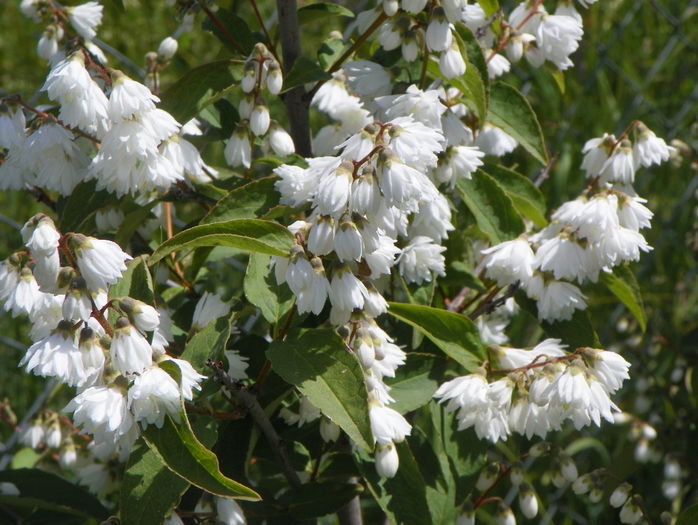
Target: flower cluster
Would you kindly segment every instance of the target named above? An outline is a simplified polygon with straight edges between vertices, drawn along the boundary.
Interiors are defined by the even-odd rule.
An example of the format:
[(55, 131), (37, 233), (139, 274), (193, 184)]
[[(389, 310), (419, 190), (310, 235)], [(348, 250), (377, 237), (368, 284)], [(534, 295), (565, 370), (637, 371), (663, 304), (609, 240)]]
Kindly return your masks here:
[(581, 284), (587, 281), (596, 282), (601, 271), (611, 272), (613, 267), (627, 262), (640, 260), (640, 253), (652, 250), (639, 230), (650, 227), (653, 214), (645, 205), (646, 201), (636, 195), (629, 184), (634, 178), (635, 170), (641, 165), (647, 166), (667, 160), (672, 149), (639, 122), (634, 125), (637, 137), (633, 147), (627, 137), (618, 142), (610, 136), (589, 141), (583, 149), (586, 153), (582, 166), (594, 180), (581, 196), (560, 206), (553, 214), (551, 223), (536, 234), (528, 234), (481, 251), (485, 256), (483, 263), (487, 276), (503, 286), (519, 283), (529, 297), (536, 300), (539, 319), (551, 321), (570, 319), (576, 310), (586, 309), (585, 295), (570, 280)]
[[(543, 437), (550, 431), (559, 429), (564, 421), (571, 420), (578, 429), (593, 423), (599, 426), (602, 419), (613, 422), (613, 412), (619, 410), (609, 397), (621, 387), (623, 381), (628, 378), (629, 363), (617, 353), (589, 348), (578, 349), (570, 354), (558, 339), (547, 339), (529, 350), (495, 346), (491, 347), (492, 358), (490, 370), (459, 377), (442, 384), (434, 395), (446, 404), (447, 411), (456, 411), (460, 429), (473, 427), (478, 437), (494, 442), (506, 438), (513, 432), (531, 437), (535, 435)], [(499, 379), (488, 381), (488, 376), (504, 376)]]

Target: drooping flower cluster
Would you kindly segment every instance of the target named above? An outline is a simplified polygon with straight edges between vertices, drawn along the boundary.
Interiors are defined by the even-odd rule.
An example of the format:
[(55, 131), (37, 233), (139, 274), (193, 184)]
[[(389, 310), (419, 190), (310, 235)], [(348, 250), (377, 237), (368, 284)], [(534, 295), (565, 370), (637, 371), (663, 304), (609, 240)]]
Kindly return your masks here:
[[(512, 433), (544, 437), (550, 431), (559, 429), (564, 421), (571, 420), (577, 429), (595, 423), (598, 427), (603, 419), (613, 423), (613, 412), (618, 410), (610, 398), (621, 386), (628, 376), (629, 363), (617, 353), (589, 348), (578, 349), (570, 354), (560, 340), (548, 339), (529, 350), (495, 346), (491, 347), (493, 357), (491, 370), (459, 377), (442, 384), (434, 396), (446, 403), (448, 411), (456, 411), (460, 429), (473, 427), (478, 437), (492, 441), (504, 440)], [(488, 376), (503, 376), (496, 380), (488, 380)]]
[[(647, 201), (635, 195), (630, 183), (638, 166), (662, 162), (668, 159), (671, 149), (641, 123), (636, 124), (637, 139), (634, 146), (623, 146), (628, 139), (617, 141), (609, 136), (587, 142), (584, 148), (586, 154), (582, 166), (594, 180), (592, 185), (577, 199), (565, 203), (552, 214), (552, 222), (538, 233), (525, 235), (483, 250), (486, 275), (502, 287), (519, 283), (528, 296), (537, 301), (539, 319), (551, 321), (570, 319), (576, 310), (586, 309), (585, 298), (580, 289), (572, 283), (596, 282), (601, 271), (610, 272), (613, 267), (628, 262), (639, 260), (641, 252), (652, 250), (639, 230), (649, 227), (653, 213), (644, 205)], [(601, 184), (593, 194), (588, 193), (597, 183)]]

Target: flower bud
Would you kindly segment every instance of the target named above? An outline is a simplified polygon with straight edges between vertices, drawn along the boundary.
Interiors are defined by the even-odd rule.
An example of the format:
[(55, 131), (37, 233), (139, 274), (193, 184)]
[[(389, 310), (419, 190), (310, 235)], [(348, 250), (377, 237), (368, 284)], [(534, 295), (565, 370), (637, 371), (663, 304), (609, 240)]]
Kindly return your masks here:
[(158, 48), (158, 58), (165, 61), (170, 60), (176, 53), (178, 48), (178, 44), (177, 40), (172, 37), (168, 37), (162, 40)]
[(578, 476), (578, 471), (576, 465), (570, 456), (564, 453), (559, 454), (560, 469), (563, 475), (568, 481), (572, 482), (576, 480)]
[(451, 45), (452, 40), (452, 36), (449, 22), (446, 18), (444, 9), (438, 5), (433, 11), (431, 20), (427, 28), (426, 35), (426, 40), (429, 50), (437, 52), (444, 51)]
[(250, 117), (250, 128), (256, 136), (261, 136), (265, 135), (270, 125), (270, 118), (269, 111), (266, 105), (262, 104), (258, 104), (254, 107)]
[(413, 62), (417, 58), (419, 51), (419, 46), (416, 33), (414, 30), (408, 30), (403, 37), (401, 49), (402, 55), (404, 60), (408, 62)]
[(513, 485), (519, 485), (523, 482), (524, 476), (523, 470), (521, 462), (516, 462), (512, 464), (510, 471), (510, 480)]
[(398, 0), (383, 0), (382, 4), (384, 12), (388, 16), (393, 16), (398, 12), (399, 6)]
[(62, 307), (62, 312), (64, 319), (75, 321), (79, 320), (86, 321), (90, 318), (92, 310), (92, 304), (91, 297), (86, 285), (85, 281), (81, 276), (73, 279), (65, 296)]
[(441, 54), (439, 62), (440, 71), (446, 79), (450, 79), (462, 76), (466, 70), (466, 65), (456, 41), (453, 41), (448, 49)]
[(123, 312), (127, 314), (131, 322), (136, 328), (142, 332), (153, 332), (159, 325), (159, 314), (155, 308), (135, 299), (126, 297), (119, 300), (119, 306)]
[(62, 440), (62, 434), (60, 426), (57, 420), (49, 428), (46, 433), (45, 438), (45, 443), (48, 448), (59, 448)]
[(620, 519), (622, 523), (632, 525), (638, 522), (642, 516), (641, 501), (640, 496), (635, 495), (624, 504), (620, 512)]
[(497, 525), (516, 525), (516, 519), (510, 507), (503, 502), (501, 500), (498, 505), (496, 517), (496, 521)]
[(463, 506), (461, 515), (457, 518), (456, 525), (475, 525), (475, 511), (473, 507), (472, 503), (468, 502)]
[(538, 512), (538, 501), (530, 485), (524, 483), (521, 487), (518, 497), (519, 505), (524, 516), (530, 519), (536, 516)]
[(579, 495), (587, 493), (593, 487), (593, 482), (590, 474), (586, 473), (575, 480), (572, 485), (572, 489), (575, 494)]
[(375, 464), (377, 473), (382, 477), (389, 478), (394, 477), (397, 472), (399, 465), (399, 457), (395, 445), (391, 442), (384, 445), (377, 445), (375, 456)]
[(246, 95), (241, 98), (238, 107), (238, 112), (241, 119), (245, 120), (249, 120), (255, 105), (255, 97), (252, 95)]
[(319, 428), (322, 439), (326, 442), (336, 442), (340, 435), (340, 427), (336, 424), (326, 417), (323, 417), (320, 423), (320, 427)]
[(285, 129), (275, 122), (270, 125), (269, 139), (269, 143), (276, 155), (283, 157), (291, 154), (295, 152), (295, 145), (291, 136), (287, 133)]
[(272, 60), (269, 64), (267, 71), (266, 86), (269, 92), (274, 95), (278, 95), (282, 89), (283, 81), (283, 77), (281, 71), (280, 65), (276, 60)]
[(494, 463), (490, 463), (482, 470), (477, 480), (476, 485), (477, 490), (483, 491), (490, 487), (500, 474), (500, 468), (498, 464)]
[(243, 92), (248, 93), (252, 92), (254, 88), (257, 81), (258, 66), (256, 61), (248, 60), (244, 66), (243, 75), (241, 81), (241, 85)]
[(622, 506), (627, 500), (629, 498), (632, 491), (632, 485), (627, 482), (624, 482), (617, 487), (613, 492), (610, 497), (610, 505), (617, 508)]
[(356, 353), (363, 368), (368, 369), (371, 367), (375, 360), (375, 352), (371, 336), (367, 329), (362, 327), (357, 330), (357, 332), (354, 345), (355, 345)]
[(551, 449), (551, 444), (545, 441), (537, 443), (529, 449), (529, 455), (535, 458), (549, 453)]
[(242, 124), (238, 124), (233, 134), (226, 145), (224, 151), (224, 155), (227, 163), (232, 167), (243, 166), (248, 169), (251, 165), (252, 149), (248, 135), (247, 128)]

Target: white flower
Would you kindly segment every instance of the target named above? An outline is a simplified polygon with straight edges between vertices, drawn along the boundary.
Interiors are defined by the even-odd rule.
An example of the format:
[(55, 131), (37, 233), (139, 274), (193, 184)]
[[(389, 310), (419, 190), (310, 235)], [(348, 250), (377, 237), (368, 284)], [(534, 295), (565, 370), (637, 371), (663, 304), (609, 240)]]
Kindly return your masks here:
[(343, 163), (331, 171), (326, 171), (321, 175), (314, 199), (314, 203), (319, 213), (323, 215), (328, 215), (337, 218), (345, 211), (351, 192), (353, 166), (347, 163)]
[(407, 30), (403, 36), (401, 48), (403, 59), (407, 62), (411, 62), (415, 61), (419, 53), (420, 49), (419, 44), (417, 38), (417, 32), (412, 30)]
[(270, 125), (270, 118), (269, 111), (266, 105), (259, 104), (254, 107), (250, 116), (249, 124), (252, 132), (257, 136), (261, 136), (265, 135)]
[(110, 353), (113, 366), (123, 375), (132, 374), (140, 374), (152, 364), (152, 348), (146, 339), (135, 329), (130, 324), (126, 318), (122, 317), (117, 322), (110, 348)]
[(436, 154), (442, 151), (444, 138), (440, 130), (428, 126), (410, 116), (394, 118), (389, 123), (388, 133), (390, 150), (403, 162), (417, 169), (422, 169), (435, 166), (438, 160)]
[(58, 242), (61, 236), (57, 230), (52, 220), (47, 216), (43, 214), (37, 214), (24, 225), (21, 231), (25, 245), (30, 251), (32, 255), (53, 253), (58, 247)]
[[(494, 79), (509, 71), (511, 66), (510, 62), (502, 54), (496, 53), (487, 63), (488, 76), (490, 79)], [(494, 53), (494, 51), (486, 51), (486, 56), (489, 56), (489, 53)]]
[(633, 158), (633, 151), (628, 140), (623, 140), (613, 151), (610, 156), (604, 163), (600, 171), (601, 182), (619, 182), (625, 184), (633, 184), (636, 167), (636, 162)]
[(4, 311), (11, 311), (13, 318), (23, 314), (32, 314), (37, 304), (42, 298), (42, 293), (40, 292), (38, 284), (30, 269), (25, 267), (20, 271), (16, 286), (5, 298)]
[(416, 120), (430, 128), (440, 130), (441, 122), (441, 115), (446, 111), (446, 107), (441, 102), (439, 98), (439, 91), (435, 89), (421, 90), (415, 85), (410, 85), (404, 94), (398, 95), (390, 95), (377, 98), (375, 102), (382, 111), (384, 117), (384, 121), (389, 121), (398, 117), (412, 116)]
[(74, 397), (62, 411), (74, 413), (72, 417), (75, 424), (80, 427), (86, 432), (94, 436), (96, 442), (115, 443), (122, 437), (130, 433), (134, 423), (133, 417), (128, 409), (126, 397), (119, 387), (91, 386)]
[(484, 376), (480, 374), (470, 374), (470, 375), (459, 377), (444, 383), (438, 388), (434, 395), (435, 398), (440, 398), (440, 402), (448, 401), (446, 408), (449, 412), (461, 409), (468, 411), (486, 408), (489, 403), (488, 398), (488, 384)]
[(281, 126), (275, 123), (272, 123), (269, 134), (269, 143), (274, 152), (279, 156), (286, 156), (295, 152), (295, 146), (292, 138)]
[(526, 484), (520, 490), (518, 498), (519, 505), (524, 516), (530, 519), (534, 518), (538, 512), (538, 501), (533, 491), (530, 486)]
[(266, 80), (266, 84), (267, 88), (272, 95), (278, 95), (282, 89), (283, 83), (283, 78), (279, 64), (274, 60), (269, 66), (267, 72)]
[(323, 417), (320, 423), (319, 431), (322, 438), (326, 443), (336, 442), (339, 438), (341, 432), (341, 428), (326, 417)]
[(542, 271), (551, 271), (556, 279), (577, 279), (580, 283), (588, 276), (598, 270), (594, 263), (592, 254), (581, 246), (574, 237), (567, 235), (557, 235), (542, 242), (536, 252), (534, 266)]
[(632, 492), (632, 485), (626, 482), (619, 484), (613, 492), (610, 497), (610, 502), (611, 506), (618, 508), (625, 504), (625, 503), (630, 496)]
[(142, 332), (151, 332), (156, 330), (160, 324), (160, 316), (157, 310), (151, 306), (141, 301), (127, 297), (119, 300), (119, 306), (122, 311), (128, 315), (129, 319), (136, 328)]
[(311, 200), (317, 188), (317, 177), (314, 177), (312, 170), (290, 165), (282, 165), (274, 170), (274, 173), (280, 177), (275, 183), (275, 188), (281, 195), (280, 203), (296, 207)]
[(450, 204), (447, 198), (441, 193), (437, 193), (434, 199), (429, 201), (420, 203), (418, 212), (413, 216), (411, 224), (409, 226), (409, 237), (424, 236), (432, 238), (435, 242), (448, 238), (449, 232), (455, 229), (451, 222), (451, 213)]
[(648, 167), (654, 164), (658, 165), (668, 160), (671, 153), (677, 149), (667, 145), (664, 139), (658, 137), (648, 128), (643, 123), (639, 123), (636, 127), (637, 139), (633, 146), (633, 157), (636, 170), (640, 165)]
[(103, 6), (94, 1), (91, 1), (75, 7), (67, 7), (66, 10), (71, 24), (77, 33), (85, 39), (89, 41), (93, 40), (96, 35), (95, 28), (101, 24)]
[(374, 404), (370, 406), (369, 413), (371, 428), (375, 441), (380, 445), (385, 445), (389, 443), (403, 441), (407, 435), (411, 434), (411, 427), (404, 417), (394, 410), (388, 407)]
[(86, 287), (85, 280), (77, 276), (71, 283), (65, 295), (62, 307), (63, 319), (74, 321), (79, 320), (86, 321), (90, 318), (92, 311), (92, 299), (90, 294)]
[[(353, 61), (345, 64), (344, 70), (350, 89), (356, 94), (363, 97), (372, 98), (389, 94), (392, 87), (392, 79), (390, 73), (380, 65), (376, 63), (368, 61)], [(397, 46), (400, 41), (398, 33)]]
[(436, 169), (434, 174), (437, 182), (448, 183), (452, 189), (460, 178), (471, 179), (471, 174), (476, 171), (478, 167), (484, 165), (481, 159), (485, 154), (476, 147), (462, 146), (450, 146), (445, 152), (437, 170)]
[(615, 393), (622, 385), (623, 381), (630, 378), (628, 371), (631, 365), (619, 354), (614, 352), (601, 350), (587, 349), (586, 353), (592, 361), (592, 368), (594, 374), (609, 393)]
[(177, 40), (172, 37), (167, 37), (163, 39), (159, 45), (157, 53), (159, 58), (166, 60), (170, 60), (176, 53), (178, 48), (178, 44)]
[(206, 377), (198, 373), (188, 361), (182, 359), (168, 358), (165, 360), (175, 363), (179, 368), (181, 373), (180, 390), (182, 397), (186, 400), (193, 400), (193, 390), (201, 390), (200, 382), (207, 378)]
[(577, 287), (569, 283), (553, 280), (537, 284), (541, 279), (533, 279), (529, 284), (527, 288), (527, 292), (530, 297), (537, 299), (538, 312), (538, 316), (540, 320), (554, 321), (559, 320), (570, 320), (576, 308), (582, 310), (586, 308), (585, 297)]
[(319, 315), (324, 307), (325, 302), (330, 292), (330, 285), (325, 275), (324, 267), (320, 258), (315, 257), (310, 260), (312, 271), (307, 282), (307, 286), (296, 293), (297, 297), (297, 307), (299, 313), (313, 312), (314, 314)]
[(475, 139), (474, 145), (486, 154), (493, 155), (499, 157), (511, 152), (515, 149), (518, 144), (515, 139), (499, 128), (493, 126), (488, 123), (485, 123)]
[(533, 276), (534, 254), (527, 239), (523, 238), (518, 238), (513, 240), (504, 242), (494, 246), (481, 252), (485, 256), (484, 261), (487, 276), (492, 279), (496, 280), (500, 286), (504, 286), (513, 284), (518, 281), (525, 283)]
[(155, 105), (160, 99), (151, 92), (145, 85), (133, 80), (122, 73), (113, 74), (112, 90), (109, 99), (109, 114), (112, 119), (116, 121), (123, 119), (129, 119), (140, 113), (155, 109)]
[(390, 478), (394, 477), (399, 467), (399, 457), (395, 445), (391, 442), (384, 444), (379, 444), (377, 445), (374, 458), (376, 470), (380, 477)]
[(621, 198), (618, 203), (618, 214), (620, 226), (636, 231), (640, 229), (651, 227), (651, 221), (653, 214), (644, 204), (647, 200), (637, 197), (626, 196)]
[(367, 287), (368, 291), (368, 294), (365, 298), (364, 305), (364, 311), (367, 316), (374, 318), (387, 311), (388, 305), (385, 299), (373, 286)]
[(180, 420), (179, 414), (181, 403), (180, 388), (171, 376), (163, 370), (157, 367), (151, 367), (144, 371), (141, 375), (137, 376), (128, 391), (128, 405), (134, 416), (135, 421), (140, 422), (144, 428), (149, 424), (154, 424), (160, 429), (164, 423), (165, 415), (170, 415), (176, 422)]
[(202, 329), (212, 321), (225, 316), (230, 312), (230, 305), (222, 301), (220, 295), (214, 293), (204, 292), (196, 305), (192, 320), (192, 329)]
[(58, 42), (63, 36), (63, 30), (60, 26), (52, 25), (48, 26), (42, 34), (37, 46), (37, 55), (41, 58), (48, 61), (58, 52)]
[(75, 255), (78, 268), (88, 287), (92, 291), (106, 289), (120, 278), (126, 269), (125, 262), (131, 260), (131, 256), (122, 251), (117, 243), (107, 240), (101, 240), (79, 234), (72, 234), (68, 240), (69, 246)]
[(510, 507), (503, 502), (499, 501), (497, 509), (496, 520), (497, 525), (516, 525), (516, 519)]
[(227, 498), (215, 497), (216, 511), (217, 515), (216, 517), (217, 521), (221, 523), (221, 525), (246, 525), (247, 523), (246, 518), (242, 509), (238, 503), (235, 500)]
[(354, 223), (350, 221), (343, 221), (340, 225), (336, 232), (334, 239), (334, 250), (341, 262), (352, 260), (358, 261), (362, 258), (363, 252), (363, 246), (362, 237)]
[(394, 265), (396, 256), (402, 251), (394, 245), (396, 240), (386, 235), (379, 234), (378, 241), (378, 246), (374, 251), (364, 254), (364, 258), (371, 270), (371, 277), (375, 278), (381, 275), (385, 275), (389, 274), (393, 265)]
[(239, 166), (243, 166), (248, 169), (251, 165), (252, 149), (251, 145), (245, 126), (238, 125), (232, 136), (228, 141), (224, 150), (224, 154), (226, 161), (229, 165), (234, 167)]
[(426, 4), (426, 0), (401, 0), (401, 6), (403, 10), (409, 13), (416, 14), (422, 11)]
[(350, 312), (356, 308), (361, 309), (368, 294), (366, 287), (351, 271), (348, 267), (342, 267), (335, 270), (331, 282), (331, 287), (329, 293), (330, 301), (333, 307), (341, 311)]
[(641, 503), (640, 497), (636, 495), (629, 499), (622, 507), (620, 513), (620, 517), (621, 523), (632, 525), (638, 522), (643, 517), (642, 507), (638, 504)]
[(549, 15), (545, 14), (540, 17), (540, 22), (535, 33), (537, 46), (544, 58), (554, 63), (557, 68), (561, 70), (565, 70), (574, 64), (568, 57), (578, 48), (579, 42), (583, 35), (583, 31), (581, 21), (569, 16), (561, 15)]
[(608, 158), (610, 150), (615, 144), (616, 140), (614, 136), (605, 133), (602, 137), (591, 139), (587, 141), (583, 147), (582, 152), (584, 156), (581, 166), (586, 172), (586, 176), (590, 178), (599, 176)]
[(417, 236), (411, 240), (409, 245), (404, 248), (398, 259), (400, 273), (408, 282), (421, 283), (425, 281), (431, 281), (433, 272), (440, 276), (445, 275), (445, 260), (442, 254), (447, 248), (434, 243), (432, 239), (422, 236)]
[(426, 31), (426, 43), (430, 51), (437, 52), (444, 51), (449, 48), (453, 39), (452, 37), (450, 25), (445, 16), (445, 12), (442, 7), (438, 6), (432, 12), (431, 20)]
[(248, 358), (240, 355), (239, 351), (235, 350), (225, 350), (226, 358), (228, 362), (228, 375), (235, 380), (239, 381), (248, 378), (246, 371), (249, 365), (247, 362)]

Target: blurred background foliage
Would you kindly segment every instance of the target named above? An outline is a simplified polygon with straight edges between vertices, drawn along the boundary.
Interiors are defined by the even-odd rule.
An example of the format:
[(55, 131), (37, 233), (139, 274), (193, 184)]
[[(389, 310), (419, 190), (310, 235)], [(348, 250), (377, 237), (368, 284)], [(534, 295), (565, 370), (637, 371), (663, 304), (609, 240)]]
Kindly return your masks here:
[[(692, 450), (698, 440), (698, 295), (696, 252), (698, 245), (698, 211), (696, 207), (698, 124), (698, 0), (601, 0), (583, 13), (585, 33), (580, 49), (572, 56), (576, 66), (563, 74), (564, 82), (556, 82), (547, 69), (534, 70), (522, 62), (502, 79), (517, 84), (529, 98), (540, 119), (550, 152), (556, 160), (542, 188), (551, 209), (579, 193), (585, 182), (580, 166), (583, 142), (604, 132), (620, 134), (633, 119), (642, 120), (660, 136), (687, 144), (683, 160), (664, 167), (640, 170), (636, 188), (655, 213), (652, 230), (645, 235), (654, 250), (634, 267), (644, 298), (649, 325), (644, 336), (625, 308), (599, 286), (592, 293), (594, 322), (604, 346), (621, 351), (632, 362), (631, 381), (620, 396), (619, 405), (655, 427), (659, 435), (649, 445), (660, 453), (653, 464), (634, 460), (642, 443), (640, 425), (609, 427), (580, 433), (570, 429), (552, 436), (554, 441), (574, 453), (582, 472), (604, 465), (630, 481), (646, 499), (650, 512), (656, 516), (672, 504), (658, 488), (666, 458), (676, 458), (685, 473), (675, 507), (696, 499), (698, 460)], [(181, 26), (176, 8), (161, 0), (105, 0), (105, 17), (98, 37), (130, 60), (124, 63), (110, 56), (110, 63), (135, 77), (144, 64), (144, 55)], [(35, 47), (41, 29), (17, 10), (18, 0), (3, 0), (0, 21), (0, 94), (20, 94), (26, 100), (49, 101), (37, 94), (48, 68), (36, 56)], [(20, 419), (46, 384), (44, 380), (16, 370), (16, 365), (28, 344), (26, 320), (0, 316), (0, 399), (7, 398)], [(179, 34), (179, 52), (160, 80), (164, 88), (192, 67), (230, 54), (210, 32), (201, 30), (201, 16), (195, 18), (193, 31)], [(43, 208), (30, 194), (0, 192), (0, 255), (2, 259), (22, 245), (17, 226)], [(614, 523), (618, 515), (606, 506), (591, 506), (558, 490), (540, 523)], [(342, 30), (342, 18), (303, 26), (303, 53), (310, 58), (332, 30)], [(257, 30), (249, 2), (220, 0), (220, 6), (230, 8)], [(518, 153), (505, 161), (534, 179), (541, 167)], [(264, 0), (258, 3), (269, 28), (275, 19), (275, 2)], [(525, 440), (513, 439), (499, 452), (526, 451)], [(223, 165), (220, 148), (214, 148), (203, 155), (212, 165)], [(0, 442), (12, 432), (12, 425), (1, 425)], [(60, 410), (64, 399), (59, 393), (51, 404)], [(365, 2), (342, 3), (356, 12)], [(531, 331), (522, 325), (520, 334), (511, 334), (514, 341)]]

